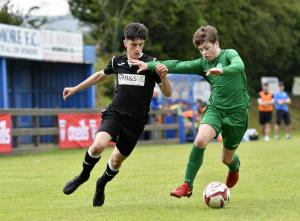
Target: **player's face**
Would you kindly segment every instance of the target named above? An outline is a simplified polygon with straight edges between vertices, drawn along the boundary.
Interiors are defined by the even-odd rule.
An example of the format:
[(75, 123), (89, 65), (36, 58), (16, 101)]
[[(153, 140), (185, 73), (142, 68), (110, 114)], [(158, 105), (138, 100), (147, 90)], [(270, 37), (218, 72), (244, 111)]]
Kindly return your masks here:
[(283, 85), (279, 85), (279, 88), (282, 93), (284, 90), (284, 86)]
[(263, 86), (263, 90), (264, 92), (268, 92), (269, 88), (269, 85), (265, 84)]
[(127, 39), (124, 40), (124, 45), (127, 50), (127, 56), (131, 58), (137, 59), (141, 57), (144, 45), (144, 40), (140, 39), (133, 40)]
[(206, 42), (205, 42), (199, 45), (198, 48), (198, 49), (203, 57), (209, 61), (210, 61), (216, 58), (219, 54), (219, 52), (220, 50), (218, 41), (214, 42), (216, 43)]

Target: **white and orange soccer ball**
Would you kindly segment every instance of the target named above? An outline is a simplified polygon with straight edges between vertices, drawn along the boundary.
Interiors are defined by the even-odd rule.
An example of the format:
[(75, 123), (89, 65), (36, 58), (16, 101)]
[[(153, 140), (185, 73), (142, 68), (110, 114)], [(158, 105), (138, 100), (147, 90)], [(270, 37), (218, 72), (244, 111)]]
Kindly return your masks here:
[(220, 182), (215, 181), (210, 183), (206, 186), (206, 187), (203, 192), (203, 198), (205, 202), (209, 207), (214, 208), (222, 208), (229, 202), (230, 196), (230, 191), (228, 187), (224, 184)]

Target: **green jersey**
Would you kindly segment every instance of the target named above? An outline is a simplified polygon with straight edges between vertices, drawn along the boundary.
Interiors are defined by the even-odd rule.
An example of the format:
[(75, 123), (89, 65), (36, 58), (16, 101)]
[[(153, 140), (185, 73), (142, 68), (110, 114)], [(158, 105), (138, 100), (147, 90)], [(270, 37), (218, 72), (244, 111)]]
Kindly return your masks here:
[[(149, 62), (148, 65), (149, 70), (154, 71), (156, 64), (161, 63), (167, 66), (169, 73), (182, 74), (194, 74), (201, 75), (208, 81), (211, 86), (211, 95), (208, 104), (226, 112), (234, 112), (240, 109), (244, 109), (248, 108), (249, 104), (249, 96), (248, 94), (246, 76), (244, 70), (245, 69), (244, 64), (242, 60), (236, 50), (232, 49), (225, 49), (227, 50), (222, 50), (218, 57), (211, 61), (209, 61), (204, 58), (194, 60), (186, 61), (171, 60), (163, 61)], [(214, 75), (206, 76), (205, 74), (209, 69), (215, 67), (223, 69), (223, 73), (220, 75)]]

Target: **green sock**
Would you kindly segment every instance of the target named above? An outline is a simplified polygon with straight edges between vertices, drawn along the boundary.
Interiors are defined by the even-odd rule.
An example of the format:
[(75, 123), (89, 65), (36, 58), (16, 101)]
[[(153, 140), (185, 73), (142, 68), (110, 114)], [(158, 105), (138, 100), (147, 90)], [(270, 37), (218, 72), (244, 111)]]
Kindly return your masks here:
[(233, 172), (238, 170), (239, 162), (239, 158), (237, 154), (234, 154), (233, 161), (232, 163), (227, 165), (230, 171)]
[(185, 182), (188, 182), (191, 188), (193, 185), (193, 183), (196, 175), (198, 171), (202, 164), (203, 160), (204, 152), (205, 148), (200, 148), (193, 145), (193, 147), (190, 154), (189, 159), (186, 170), (185, 177)]

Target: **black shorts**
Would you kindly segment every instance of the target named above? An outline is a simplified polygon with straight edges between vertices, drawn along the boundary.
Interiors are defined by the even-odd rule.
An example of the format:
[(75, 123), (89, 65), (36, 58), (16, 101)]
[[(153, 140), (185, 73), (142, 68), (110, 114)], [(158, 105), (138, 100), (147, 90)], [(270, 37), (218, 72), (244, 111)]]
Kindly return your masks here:
[(140, 135), (144, 129), (144, 122), (138, 122), (134, 119), (127, 116), (124, 116), (114, 111), (102, 111), (101, 119), (102, 118), (100, 129), (99, 128), (98, 132), (102, 131), (106, 132), (110, 134), (113, 142), (116, 142), (116, 146), (122, 155), (129, 156), (133, 150), (136, 145)]
[(272, 121), (272, 112), (268, 111), (270, 112), (267, 112), (259, 111), (259, 122), (262, 126), (263, 125), (267, 123), (271, 123)]
[(282, 119), (283, 119), (286, 126), (290, 125), (291, 124), (291, 120), (290, 117), (289, 112), (288, 112), (281, 110), (276, 110), (276, 124), (279, 125), (281, 124)]

